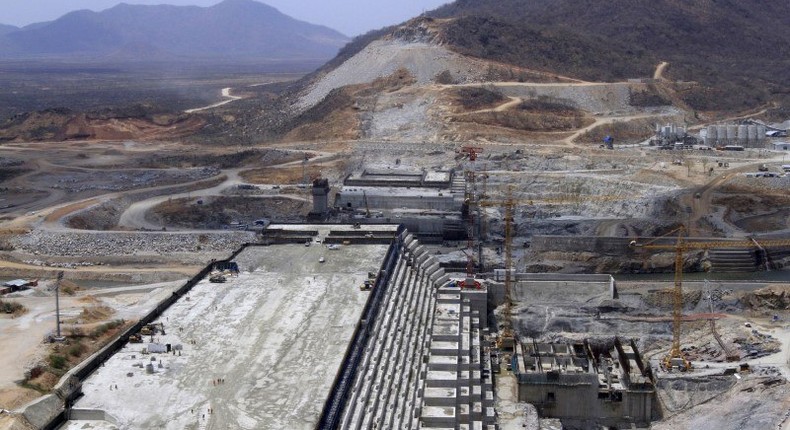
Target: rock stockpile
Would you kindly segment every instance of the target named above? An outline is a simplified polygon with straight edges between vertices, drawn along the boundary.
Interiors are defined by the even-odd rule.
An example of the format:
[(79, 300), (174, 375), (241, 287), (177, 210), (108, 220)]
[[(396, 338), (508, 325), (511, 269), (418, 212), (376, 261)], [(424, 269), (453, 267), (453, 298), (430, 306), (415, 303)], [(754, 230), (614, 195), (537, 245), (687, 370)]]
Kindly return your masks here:
[(254, 242), (255, 233), (242, 231), (197, 233), (153, 232), (106, 233), (100, 232), (56, 232), (37, 230), (25, 235), (17, 237), (14, 244), (15, 249), (37, 255), (76, 257), (92, 257), (134, 255), (160, 255), (180, 253), (231, 251), (236, 249), (246, 242)]

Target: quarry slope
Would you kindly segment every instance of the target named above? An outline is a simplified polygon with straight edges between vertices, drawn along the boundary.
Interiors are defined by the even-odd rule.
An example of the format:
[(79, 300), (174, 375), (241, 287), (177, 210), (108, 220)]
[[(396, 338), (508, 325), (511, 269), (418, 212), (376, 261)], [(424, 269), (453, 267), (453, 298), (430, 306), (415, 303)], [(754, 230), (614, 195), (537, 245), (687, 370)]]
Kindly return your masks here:
[[(527, 138), (549, 143), (567, 144), (590, 127), (616, 119), (626, 121), (640, 117), (666, 121), (668, 117), (682, 115), (682, 107), (673, 106), (670, 100), (658, 97), (659, 103), (634, 103), (634, 95), (653, 94), (673, 89), (636, 80), (627, 82), (587, 82), (556, 74), (539, 71), (460, 54), (441, 43), (443, 22), (430, 19), (415, 19), (372, 42), (334, 67), (327, 67), (302, 82), (292, 105), (294, 120), (285, 127), (286, 140), (364, 138), (383, 140), (429, 141), (496, 140), (517, 141)], [(317, 136), (306, 129), (322, 130)], [(567, 117), (562, 121), (557, 121), (558, 116)], [(390, 82), (382, 87), (382, 80)]]

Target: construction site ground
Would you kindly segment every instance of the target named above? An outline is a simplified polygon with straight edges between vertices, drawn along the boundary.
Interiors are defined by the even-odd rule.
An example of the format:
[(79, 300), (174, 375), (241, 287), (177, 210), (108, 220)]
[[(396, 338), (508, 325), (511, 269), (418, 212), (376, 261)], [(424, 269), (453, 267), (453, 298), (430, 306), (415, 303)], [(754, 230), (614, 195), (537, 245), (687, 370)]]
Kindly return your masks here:
[[(488, 65), (468, 60), (434, 44), (390, 40), (376, 42), (305, 90), (296, 108), (308, 110), (342, 85), (366, 85), (406, 67), (413, 83), (360, 101), (348, 110), (359, 121), (339, 135), (357, 135), (358, 139), (308, 139), (240, 147), (191, 145), (176, 140), (134, 140), (7, 143), (0, 146), (0, 279), (41, 278), (41, 287), (11, 299), (29, 308), (23, 316), (0, 318), (0, 346), (17, 353), (0, 356), (0, 408), (13, 409), (37, 394), (14, 383), (49, 354), (51, 346), (42, 342), (55, 321), (52, 293), (45, 291), (60, 270), (70, 282), (116, 281), (136, 286), (81, 291), (62, 300), (64, 313), (79, 314), (87, 295), (115, 310), (115, 315), (135, 319), (173, 289), (173, 282), (191, 276), (212, 259), (224, 258), (257, 235), (242, 228), (261, 218), (290, 221), (301, 219), (312, 201), (307, 183), (318, 174), (329, 179), (334, 194), (348, 174), (366, 169), (475, 170), (480, 191), (491, 201), (480, 210), (488, 268), (504, 265), (504, 209), (500, 203), (512, 185), (515, 207), (514, 262), (517, 271), (590, 272), (672, 271), (673, 255), (640, 256), (641, 260), (572, 250), (538, 253), (530, 246), (535, 235), (640, 237), (664, 234), (682, 222), (694, 236), (727, 237), (790, 233), (786, 218), (790, 176), (780, 174), (785, 154), (765, 150), (729, 151), (660, 151), (647, 144), (656, 124), (683, 122), (689, 113), (676, 106), (639, 108), (630, 104), (630, 93), (646, 88), (639, 82), (595, 83), (550, 76), (536, 82), (484, 82)], [(270, 364), (251, 356), (257, 341), (283, 345), (284, 339), (265, 337), (252, 322), (237, 358), (230, 351), (237, 346), (222, 343), (234, 325), (260, 317), (237, 292), (247, 290), (263, 307), (267, 298), (293, 302), (295, 318), (278, 320), (287, 335), (323, 324), (343, 339), (356, 312), (327, 312), (302, 296), (319, 290), (331, 306), (363, 299), (356, 287), (357, 277), (377, 267), (383, 248), (348, 256), (350, 263), (373, 266), (344, 272), (340, 261), (317, 262), (322, 246), (297, 246), (280, 255), (244, 262), (245, 272), (227, 284), (200, 284), (190, 306), (204, 310), (197, 318), (182, 300), (163, 321), (167, 328), (181, 318), (194, 318), (195, 325), (167, 333), (185, 347), (181, 357), (166, 356), (154, 375), (144, 375), (131, 351), (118, 355), (87, 384), (83, 406), (99, 399), (126, 399), (102, 407), (119, 408), (116, 418), (131, 423), (175, 423), (172, 428), (222, 428), (223, 422), (249, 429), (290, 407), (315, 417), (317, 393), (308, 398), (275, 397), (283, 383), (270, 393), (244, 380), (241, 372), (248, 360), (263, 375)], [(613, 304), (594, 294), (585, 298), (547, 297), (519, 308), (530, 334), (575, 338), (616, 333), (642, 339), (644, 352), (655, 360), (668, 349), (670, 328), (667, 282), (620, 284), (621, 300)], [(781, 301), (788, 283), (723, 285), (723, 298), (711, 312), (700, 286), (690, 283), (685, 334), (694, 354), (713, 364), (722, 357), (709, 328), (713, 318), (724, 342), (747, 341), (741, 349), (777, 350), (749, 362), (776, 367), (786, 377), (788, 304)], [(501, 125), (457, 121), (470, 116), (519, 117), (521, 102), (540, 96), (561, 100), (582, 116), (577, 128), (557, 130), (518, 130)], [(296, 342), (299, 348), (283, 352), (280, 370), (308, 375), (314, 364), (328, 374), (342, 357), (339, 349), (316, 356), (310, 346)], [(466, 112), (452, 101), (461, 90), (472, 87), (501, 92), (501, 102)], [(678, 397), (669, 421), (680, 428), (696, 419), (695, 402)], [(436, 248), (443, 262), (466, 262), (465, 242)], [(754, 385), (747, 392), (766, 389), (772, 412), (785, 405), (779, 395), (785, 384)], [(599, 133), (621, 132), (612, 151), (600, 147)], [(468, 144), (483, 149), (473, 166), (459, 150)], [(284, 266), (273, 269), (269, 262), (304, 265), (305, 277), (299, 279)], [(433, 78), (445, 69), (454, 71), (455, 84), (437, 84)], [(147, 400), (138, 417), (123, 408), (140, 398)], [(764, 164), (779, 177), (746, 177)], [(274, 423), (289, 428), (311, 426), (309, 419)], [(238, 308), (238, 321), (229, 321), (228, 313), (210, 310)], [(330, 269), (353, 281), (350, 286), (329, 276)], [(774, 375), (768, 371), (744, 378), (739, 384)], [(230, 116), (231, 102), (212, 108)], [(203, 421), (201, 412), (210, 405), (216, 411)], [(755, 292), (769, 286), (777, 291), (757, 296)], [(212, 379), (226, 377), (226, 385), (211, 385)], [(327, 388), (331, 380), (306, 381)], [(257, 400), (254, 406), (240, 398), (249, 395)], [(205, 368), (193, 358), (207, 356)], [(662, 81), (665, 62), (655, 72)], [(289, 289), (271, 290), (279, 281)], [(346, 121), (320, 127), (345, 127)], [(776, 261), (786, 271), (790, 261)], [(713, 402), (701, 402), (703, 408), (714, 408)], [(546, 111), (537, 118), (545, 126)]]
[[(165, 333), (152, 336), (157, 343), (183, 346), (177, 353), (147, 354), (142, 352), (151, 340), (147, 335), (142, 344), (128, 344), (86, 381), (83, 387), (84, 395), (74, 408), (101, 409), (118, 421), (120, 428), (224, 429), (233, 428), (309, 429), (315, 426), (353, 330), (369, 294), (359, 289), (369, 272), (379, 268), (387, 248), (383, 245), (355, 245), (333, 250), (319, 244), (308, 247), (300, 244), (249, 248), (237, 257), (241, 273), (220, 284), (203, 281), (155, 321), (164, 325)], [(146, 364), (154, 364), (153, 374), (146, 373)], [(79, 423), (72, 423), (66, 428), (82, 428)]]

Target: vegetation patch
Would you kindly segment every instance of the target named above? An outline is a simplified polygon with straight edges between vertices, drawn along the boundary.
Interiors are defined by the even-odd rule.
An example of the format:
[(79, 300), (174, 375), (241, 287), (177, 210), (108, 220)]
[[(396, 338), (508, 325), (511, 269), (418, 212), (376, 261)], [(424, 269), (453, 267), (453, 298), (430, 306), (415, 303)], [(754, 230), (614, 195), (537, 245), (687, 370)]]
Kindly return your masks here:
[[(470, 1), (462, 0), (440, 7), (428, 15), (437, 18), (451, 18), (441, 34), (447, 47), (465, 54), (534, 69), (549, 71), (592, 81), (610, 81), (652, 76), (657, 64), (662, 61), (670, 63), (668, 78), (699, 83), (699, 88), (687, 94), (686, 103), (696, 110), (732, 111), (754, 108), (772, 99), (787, 104), (787, 89), (790, 85), (787, 58), (777, 54), (777, 47), (790, 46), (790, 33), (787, 28), (787, 6), (784, 2), (763, 2), (756, 0), (716, 2), (680, 2), (673, 0), (657, 0), (651, 3), (622, 0), (603, 2), (592, 0), (520, 0)], [(726, 28), (727, 31), (714, 32), (711, 28)]]
[(453, 98), (455, 103), (460, 104), (464, 110), (469, 111), (492, 108), (506, 101), (507, 98), (495, 90), (482, 87), (461, 87), (454, 90)]
[(518, 110), (529, 112), (550, 113), (567, 116), (582, 115), (582, 111), (563, 102), (563, 101), (546, 96), (539, 96), (541, 97), (524, 101), (517, 106)]
[(667, 106), (672, 104), (671, 101), (665, 98), (659, 94), (654, 86), (650, 85), (647, 89), (640, 91), (630, 90), (629, 99), (629, 105), (636, 107), (650, 107)]
[(4, 168), (0, 167), (0, 182), (3, 182), (32, 171), (33, 170), (21, 168)]
[(606, 136), (610, 136), (614, 138), (614, 143), (634, 143), (643, 141), (654, 135), (654, 127), (655, 119), (644, 118), (626, 121), (618, 121), (598, 126), (578, 137), (576, 143), (586, 143), (601, 144)]
[(306, 215), (311, 207), (311, 202), (282, 197), (269, 197), (265, 198), (247, 197), (220, 197), (206, 200), (200, 205), (195, 204), (194, 199), (177, 199), (162, 203), (153, 209), (153, 214), (163, 225), (187, 228), (210, 228), (215, 229), (228, 228), (232, 223), (251, 224), (257, 219), (266, 218), (281, 221), (295, 221)]
[(283, 163), (299, 159), (298, 154), (276, 150), (249, 149), (241, 151), (224, 154), (194, 153), (165, 156), (161, 155), (151, 156), (141, 160), (137, 163), (138, 167), (151, 168), (189, 168), (210, 166), (222, 169), (235, 168), (253, 164), (262, 165), (267, 165)]
[(460, 122), (470, 122), (481, 124), (504, 127), (523, 131), (544, 132), (576, 130), (591, 124), (593, 120), (587, 117), (583, 112), (560, 101), (547, 97), (541, 97), (536, 99), (524, 101), (512, 109), (501, 111), (492, 110), (457, 116), (453, 118)]
[(15, 301), (8, 300), (4, 300), (0, 299), (0, 312), (7, 314), (11, 314), (15, 316), (21, 315), (27, 312), (27, 308), (23, 305)]
[(123, 326), (126, 322), (122, 319), (117, 319), (112, 321), (101, 324), (94, 328), (88, 335), (91, 338), (95, 340), (101, 338), (105, 337), (109, 333), (114, 333), (118, 328)]
[[(46, 358), (26, 372), (25, 378), (19, 385), (25, 388), (35, 390), (43, 394), (49, 393), (63, 375), (86, 358), (97, 351), (105, 345), (129, 324), (122, 318), (96, 325), (86, 331), (81, 328), (85, 325), (73, 327), (66, 332), (65, 341), (51, 344), (50, 351)], [(102, 311), (103, 314), (108, 312)]]

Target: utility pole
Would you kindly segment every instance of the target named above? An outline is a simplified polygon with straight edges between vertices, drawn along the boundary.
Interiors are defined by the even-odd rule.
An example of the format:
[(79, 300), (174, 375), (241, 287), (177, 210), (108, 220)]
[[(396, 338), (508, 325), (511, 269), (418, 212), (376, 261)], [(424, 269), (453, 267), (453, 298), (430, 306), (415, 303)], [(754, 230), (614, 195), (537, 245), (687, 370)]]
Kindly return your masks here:
[(307, 177), (306, 166), (309, 160), (308, 154), (306, 153), (305, 152), (302, 165), (303, 183), (306, 188), (307, 184)]
[(57, 278), (55, 287), (56, 309), (56, 333), (55, 340), (60, 341), (65, 340), (61, 334), (61, 326), (60, 328), (61, 323), (59, 305), (59, 289), (64, 275), (64, 271), (58, 271)]

